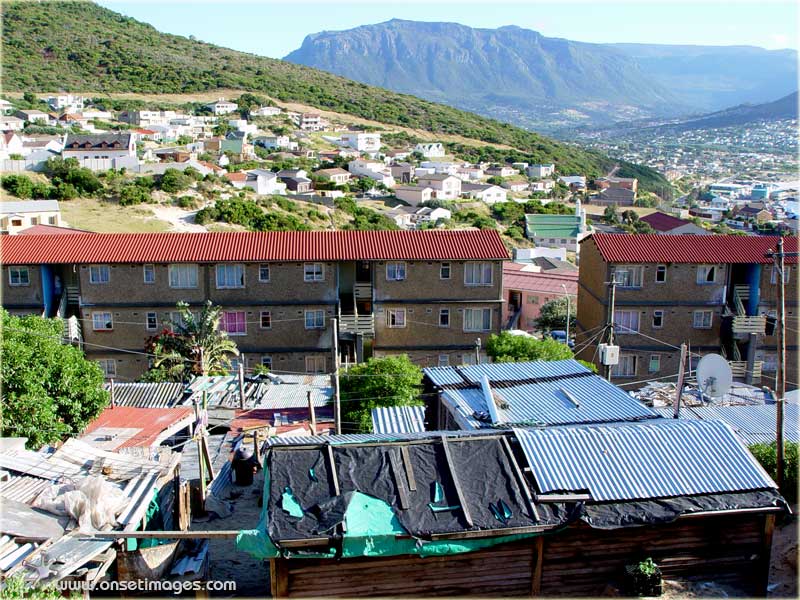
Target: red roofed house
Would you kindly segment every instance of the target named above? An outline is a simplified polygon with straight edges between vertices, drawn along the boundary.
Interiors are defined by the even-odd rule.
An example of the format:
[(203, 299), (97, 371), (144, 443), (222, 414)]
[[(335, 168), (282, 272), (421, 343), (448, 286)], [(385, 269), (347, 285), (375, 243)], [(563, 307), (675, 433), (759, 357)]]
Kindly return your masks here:
[(80, 439), (93, 446), (109, 451), (115, 451), (121, 448), (144, 448), (157, 447), (172, 436), (184, 431), (189, 436), (195, 419), (193, 407), (151, 408), (124, 406), (109, 406), (95, 419), (89, 424)]
[[(599, 363), (597, 344), (608, 341), (606, 336), (591, 339), (607, 325), (611, 295), (609, 281), (616, 280), (613, 314), (615, 342), (620, 348), (620, 359), (611, 374), (614, 381), (621, 384), (655, 378), (668, 378), (678, 373), (680, 344), (687, 343), (694, 354), (721, 353), (731, 361), (735, 376), (741, 375), (747, 382), (758, 384), (763, 372), (766, 385), (776, 368), (777, 341), (770, 323), (776, 313), (779, 279), (766, 252), (776, 248), (778, 237), (756, 236), (628, 235), (598, 233), (582, 240), (577, 321), (577, 345), (588, 344), (578, 357)], [(790, 331), (798, 331), (797, 256), (785, 258), (787, 325)], [(791, 334), (787, 339), (787, 381), (797, 386), (797, 336)], [(797, 252), (797, 237), (786, 237), (785, 252)]]
[(502, 262), (509, 257), (497, 231), (462, 231), (352, 231), (181, 233), (40, 235), (11, 236), (3, 240), (2, 306), (14, 312), (52, 313), (60, 305), (54, 282), (58, 276), (68, 300), (67, 316), (76, 315), (81, 319), (87, 355), (99, 361), (107, 376), (136, 380), (148, 367), (147, 357), (130, 351), (142, 352), (146, 340), (175, 318), (176, 302), (185, 301), (198, 309), (207, 299), (223, 308), (222, 327), (237, 344), (247, 369), (262, 363), (277, 371), (331, 373), (334, 317), (338, 319), (338, 342), (343, 359), (363, 360), (365, 344), (371, 343), (374, 356), (406, 354), (421, 365), (457, 364), (474, 359), (475, 340), (500, 331), (502, 312)]
[(663, 235), (710, 235), (711, 232), (695, 224), (694, 222), (678, 218), (668, 214), (660, 212), (655, 212), (648, 215), (641, 217), (640, 221), (645, 222), (655, 229), (656, 233)]
[(533, 263), (505, 263), (503, 269), (503, 295), (505, 302), (503, 308), (503, 323), (511, 329), (530, 331), (537, 329), (536, 320), (543, 305), (552, 300), (569, 296), (573, 314), (576, 307), (578, 280), (578, 271), (571, 272), (561, 271), (557, 274), (548, 273)]

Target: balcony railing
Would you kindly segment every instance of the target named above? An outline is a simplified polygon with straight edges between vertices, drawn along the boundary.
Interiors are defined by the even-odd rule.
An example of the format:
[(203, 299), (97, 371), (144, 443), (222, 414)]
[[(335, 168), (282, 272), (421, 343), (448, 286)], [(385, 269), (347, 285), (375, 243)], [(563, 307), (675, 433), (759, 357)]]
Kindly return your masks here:
[(741, 334), (751, 334), (749, 333), (765, 334), (766, 330), (766, 316), (735, 316), (732, 323), (733, 333), (738, 335)]
[(79, 320), (75, 315), (64, 319), (63, 339), (65, 344), (74, 344), (81, 346), (83, 342), (81, 325)]
[(371, 283), (355, 283), (353, 287), (353, 292), (355, 300), (361, 300), (372, 301), (372, 287)]
[[(745, 379), (747, 374), (747, 361), (729, 361), (733, 377), (740, 379)], [(763, 361), (754, 361), (753, 366), (753, 379), (757, 380), (761, 378), (762, 374)]]
[(340, 315), (339, 329), (340, 333), (357, 334), (372, 336), (375, 330), (374, 319), (374, 315)]

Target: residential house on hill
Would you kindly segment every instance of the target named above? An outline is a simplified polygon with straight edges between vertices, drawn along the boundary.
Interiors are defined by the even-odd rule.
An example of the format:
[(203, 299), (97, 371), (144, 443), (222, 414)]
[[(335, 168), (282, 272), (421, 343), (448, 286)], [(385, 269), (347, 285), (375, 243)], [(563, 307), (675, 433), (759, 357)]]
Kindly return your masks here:
[(223, 98), (219, 98), (217, 101), (207, 104), (206, 107), (210, 109), (215, 116), (227, 115), (237, 111), (238, 109), (238, 104), (228, 101)]
[(526, 228), (526, 237), (534, 242), (536, 246), (546, 247), (565, 248), (569, 251), (579, 253), (579, 242), (590, 233), (586, 223), (586, 215), (579, 201), (577, 201), (574, 215), (538, 214), (525, 214)]
[(499, 186), (490, 184), (470, 183), (462, 183), (461, 190), (463, 196), (469, 198), (480, 200), (490, 205), (499, 202), (503, 202), (508, 201), (507, 190)]
[(224, 176), (236, 188), (241, 189), (245, 187), (252, 189), (259, 195), (282, 195), (286, 193), (287, 186), (276, 174), (271, 171), (263, 169), (255, 169), (247, 171), (225, 173)]
[(313, 190), (313, 182), (307, 175), (306, 171), (302, 169), (284, 169), (277, 173), (278, 179), (286, 185), (287, 190), (299, 194), (304, 194)]
[(21, 155), (25, 153), (22, 138), (13, 131), (9, 130), (0, 133), (0, 160), (8, 160), (12, 154), (17, 154)]
[[(61, 220), (59, 203), (54, 200), (30, 200), (26, 201), (6, 201), (0, 202), (0, 234), (7, 234), (14, 235), (33, 226), (42, 225), (61, 226)], [(25, 285), (23, 282), (18, 285)]]
[(414, 179), (415, 173), (415, 167), (413, 164), (405, 162), (396, 162), (389, 165), (389, 171), (394, 179), (402, 184), (408, 184)]
[(536, 164), (528, 166), (526, 170), (526, 173), (529, 177), (542, 179), (540, 178), (551, 177), (555, 172), (555, 166), (552, 162), (548, 164)]
[(572, 176), (559, 176), (558, 181), (567, 186), (572, 192), (581, 191), (586, 189), (586, 178), (583, 176), (574, 175)]
[(612, 177), (603, 177), (595, 179), (594, 183), (596, 188), (600, 190), (617, 188), (630, 190), (636, 193), (638, 189), (638, 178), (628, 178), (616, 177), (610, 176)]
[[(619, 362), (611, 372), (615, 381), (636, 381), (675, 375), (678, 371), (679, 348), (682, 343), (688, 344), (695, 356), (710, 353), (722, 354), (732, 361), (734, 372), (756, 385), (762, 373), (774, 373), (776, 361), (776, 337), (768, 322), (775, 314), (778, 297), (777, 274), (773, 270), (773, 262), (764, 255), (776, 246), (778, 238), (765, 236), (625, 235), (596, 233), (581, 242), (581, 260), (577, 323), (579, 345), (607, 323), (611, 298), (609, 281), (616, 280), (613, 315), (615, 342), (620, 348)], [(787, 328), (799, 330), (798, 313), (791, 308), (797, 305), (797, 257), (786, 257), (786, 277)], [(787, 346), (787, 381), (797, 382), (797, 345), (790, 342)], [(597, 344), (607, 340), (599, 339), (590, 343), (578, 356), (586, 360), (597, 360)], [(786, 252), (796, 252), (798, 238), (790, 237), (786, 239)]]
[(423, 202), (431, 200), (434, 196), (434, 190), (431, 186), (409, 185), (401, 185), (393, 187), (393, 192), (396, 198), (405, 202), (414, 207)]
[(518, 170), (510, 166), (506, 165), (490, 165), (484, 172), (486, 176), (506, 177), (510, 177), (518, 174)]
[(414, 147), (414, 152), (417, 152), (421, 154), (426, 158), (440, 158), (446, 156), (446, 151), (442, 143), (436, 142), (425, 142), (419, 143)]
[(592, 203), (601, 205), (626, 206), (633, 206), (636, 198), (636, 192), (627, 188), (609, 188), (604, 189), (598, 194), (591, 197)]
[(354, 132), (352, 133), (345, 133), (341, 135), (341, 143), (345, 146), (364, 153), (376, 153), (380, 151), (381, 145), (381, 133)]
[(136, 158), (136, 151), (134, 136), (130, 133), (106, 133), (102, 134), (68, 134), (62, 152), (64, 158), (74, 158), (80, 161), (88, 159), (103, 159)]
[(321, 169), (313, 173), (317, 176), (329, 181), (338, 186), (347, 184), (351, 179), (351, 173), (344, 169), (337, 167), (333, 168)]
[(50, 120), (49, 114), (42, 111), (33, 109), (34, 110), (19, 110), (14, 113), (15, 116), (29, 123), (42, 123), (47, 124)]
[(761, 224), (771, 220), (774, 218), (771, 212), (765, 208), (764, 203), (752, 203), (736, 209), (735, 213), (737, 217), (740, 217), (746, 220), (751, 220), (758, 224)]
[(640, 217), (640, 221), (645, 222), (656, 230), (656, 233), (663, 235), (711, 235), (710, 231), (703, 228), (690, 221), (685, 220), (662, 212), (655, 212), (645, 216)]
[(18, 117), (12, 116), (0, 116), (0, 131), (22, 131), (24, 128), (24, 121)]
[(437, 199), (452, 200), (459, 198), (461, 191), (462, 182), (458, 177), (451, 175), (437, 174), (427, 175), (418, 177), (418, 186), (425, 187), (431, 187), (434, 191), (434, 195)]

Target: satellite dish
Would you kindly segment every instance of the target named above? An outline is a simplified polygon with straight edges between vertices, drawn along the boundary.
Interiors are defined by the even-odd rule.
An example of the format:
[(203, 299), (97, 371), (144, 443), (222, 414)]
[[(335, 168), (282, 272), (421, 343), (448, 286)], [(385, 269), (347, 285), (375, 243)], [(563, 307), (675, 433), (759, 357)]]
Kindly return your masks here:
[(718, 398), (724, 396), (730, 389), (733, 381), (732, 372), (729, 363), (721, 356), (717, 354), (707, 354), (701, 358), (697, 366), (696, 372), (696, 376), (699, 388), (703, 394), (712, 398)]

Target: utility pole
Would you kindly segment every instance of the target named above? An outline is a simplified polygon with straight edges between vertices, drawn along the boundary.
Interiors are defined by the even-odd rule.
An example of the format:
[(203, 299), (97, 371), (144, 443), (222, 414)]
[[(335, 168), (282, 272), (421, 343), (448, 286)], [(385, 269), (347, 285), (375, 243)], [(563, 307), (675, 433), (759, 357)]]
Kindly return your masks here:
[(561, 284), (565, 294), (567, 304), (566, 321), (565, 331), (566, 337), (566, 342), (569, 346), (569, 340), (570, 312), (570, 298), (565, 284)]
[(308, 407), (310, 419), (310, 429), (312, 435), (316, 435), (316, 426), (315, 409), (313, 403), (311, 390), (307, 390), (307, 397)]
[(244, 373), (244, 366), (242, 362), (239, 362), (238, 367), (238, 379), (239, 401), (239, 405), (240, 409), (245, 409), (245, 396)]
[[(616, 275), (615, 273), (610, 282), (606, 282), (610, 287), (610, 298), (609, 307), (606, 320), (606, 326), (608, 330), (607, 345), (613, 345), (614, 341), (614, 324), (615, 302)], [(604, 365), (605, 373), (605, 377), (609, 382), (611, 381), (612, 365)]]
[(685, 369), (685, 365), (687, 353), (687, 344), (682, 342), (680, 350), (680, 359), (679, 370), (676, 388), (676, 396), (674, 402), (674, 406), (673, 419), (679, 419), (680, 405), (684, 385)]
[(338, 323), (337, 318), (331, 318), (332, 324), (332, 331), (333, 339), (332, 343), (333, 355), (333, 368), (334, 390), (334, 409), (335, 431), (337, 435), (341, 434), (341, 407), (340, 392), (339, 369), (338, 336)]
[(480, 338), (477, 338), (475, 342), (475, 352), (476, 364), (480, 364), (480, 357), (481, 343), (482, 343)]

